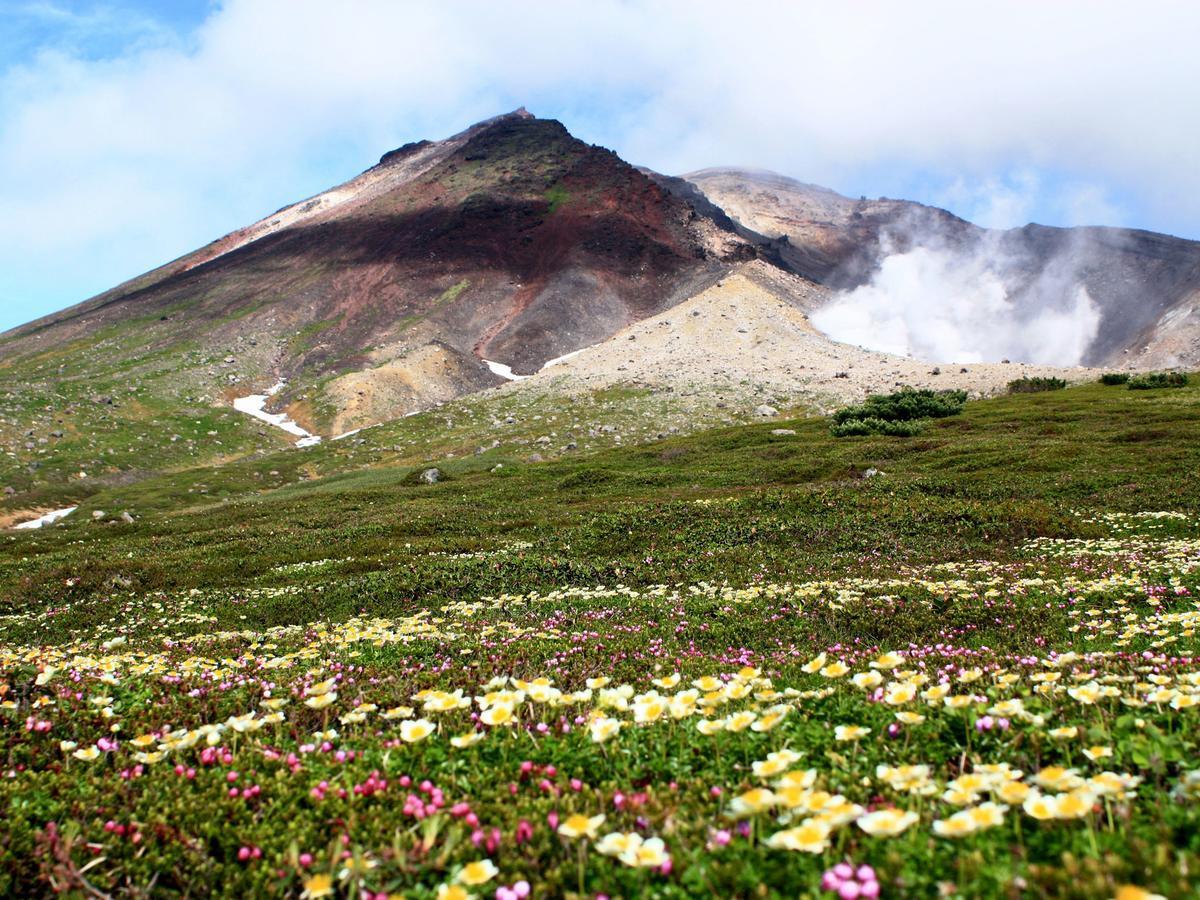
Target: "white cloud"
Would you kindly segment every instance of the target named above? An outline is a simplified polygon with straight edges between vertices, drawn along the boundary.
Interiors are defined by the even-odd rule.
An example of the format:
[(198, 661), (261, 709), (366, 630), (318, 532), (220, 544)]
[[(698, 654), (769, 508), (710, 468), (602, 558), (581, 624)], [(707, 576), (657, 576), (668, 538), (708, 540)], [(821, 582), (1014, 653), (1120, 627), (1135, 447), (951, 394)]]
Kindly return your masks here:
[(1079, 364), (1099, 327), (1100, 313), (1085, 287), (1073, 280), (1074, 266), (1049, 268), (1040, 274), (1048, 290), (1033, 284), (1024, 298), (1012, 296), (1008, 288), (1010, 263), (996, 247), (986, 245), (969, 254), (945, 247), (923, 246), (884, 255), (870, 282), (838, 296), (811, 316), (814, 325), (836, 340), (893, 354), (942, 363), (998, 362), (1002, 360), (1069, 366)]
[[(1121, 214), (1111, 196), (1134, 197), (1141, 215), (1161, 229), (1195, 231), (1200, 215), (1200, 170), (1193, 159), (1200, 133), (1200, 64), (1191, 39), (1200, 24), (1200, 6), (1165, 2), (1015, 2), (997, 6), (953, 2), (840, 4), (595, 1), (575, 4), (405, 3), (388, 0), (226, 0), (187, 40), (136, 37), (123, 54), (83, 59), (74, 40), (0, 75), (0, 306), (37, 293), (69, 302), (190, 248), (367, 165), (386, 149), (414, 137), (440, 137), (485, 116), (525, 103), (536, 113), (557, 115), (584, 138), (609, 145), (631, 160), (673, 172), (725, 163), (762, 165), (811, 181), (853, 186), (865, 171), (942, 172), (944, 183), (995, 185), (994, 195), (975, 190), (975, 209), (998, 224), (1055, 209), (1063, 216)], [(1072, 187), (1047, 206), (1038, 172), (1068, 173)], [(17, 322), (0, 307), (0, 324)]]

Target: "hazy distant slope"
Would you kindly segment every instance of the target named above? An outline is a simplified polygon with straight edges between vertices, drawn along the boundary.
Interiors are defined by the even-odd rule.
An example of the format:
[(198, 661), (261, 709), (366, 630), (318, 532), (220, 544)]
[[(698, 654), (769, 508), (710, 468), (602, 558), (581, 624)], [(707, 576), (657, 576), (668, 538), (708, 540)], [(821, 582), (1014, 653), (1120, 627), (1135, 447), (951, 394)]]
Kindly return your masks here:
[(1000, 273), (1016, 304), (1042, 308), (1076, 285), (1086, 288), (1100, 315), (1099, 327), (1080, 361), (1090, 365), (1188, 366), (1200, 363), (1200, 243), (1145, 231), (1095, 227), (1062, 229), (1033, 224), (1003, 232), (985, 230), (942, 210), (902, 200), (848, 198), (830, 190), (757, 169), (715, 168), (692, 173), (684, 177), (743, 226), (771, 237), (787, 237), (786, 259), (801, 273), (834, 289), (852, 289), (872, 280), (882, 257), (923, 245), (969, 256), (986, 254)]

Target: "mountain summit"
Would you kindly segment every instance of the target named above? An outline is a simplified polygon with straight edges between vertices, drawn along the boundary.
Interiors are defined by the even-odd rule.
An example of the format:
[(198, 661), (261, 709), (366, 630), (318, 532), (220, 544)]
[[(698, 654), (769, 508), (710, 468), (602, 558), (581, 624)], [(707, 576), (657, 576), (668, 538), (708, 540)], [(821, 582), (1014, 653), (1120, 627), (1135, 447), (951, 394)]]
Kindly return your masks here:
[(691, 296), (719, 277), (729, 263), (754, 257), (757, 249), (604, 148), (585, 145), (556, 121), (536, 118), (522, 108), (475, 125), (445, 140), (416, 142), (384, 154), (379, 164), (341, 185), (291, 206), (78, 306), (9, 333), (4, 353), (11, 356), (136, 327), (141, 352), (162, 355), (186, 345), (223, 358), (233, 349), (247, 380), (261, 386), (286, 379), (284, 402), (309, 399), (292, 412), (314, 430), (334, 430), (391, 417), (503, 381), (500, 373), (531, 374), (547, 361), (603, 340), (622, 327)]

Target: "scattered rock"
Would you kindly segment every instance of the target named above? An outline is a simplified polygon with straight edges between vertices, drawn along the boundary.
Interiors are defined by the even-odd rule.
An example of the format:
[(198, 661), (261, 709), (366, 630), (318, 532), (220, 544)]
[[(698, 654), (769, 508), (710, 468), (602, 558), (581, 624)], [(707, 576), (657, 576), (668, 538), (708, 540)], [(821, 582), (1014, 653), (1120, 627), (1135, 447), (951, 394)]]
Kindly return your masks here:
[(884, 475), (885, 473), (873, 467), (871, 467), (864, 471), (863, 476), (864, 479), (868, 479), (874, 477)]
[(121, 515), (121, 521), (127, 524), (134, 524), (134, 517), (127, 511), (123, 511)]
[(92, 515), (93, 520), (100, 520), (105, 518), (106, 512), (102, 510), (93, 510)]
[(766, 404), (762, 404), (757, 406), (754, 411), (755, 415), (762, 417), (772, 417), (778, 415), (778, 409)]
[(430, 468), (423, 471), (420, 476), (420, 481), (427, 484), (432, 484), (436, 483), (440, 480), (441, 476), (440, 470), (436, 468)]
[(797, 433), (792, 429), (782, 428), (772, 429), (771, 434), (777, 436), (793, 436)]

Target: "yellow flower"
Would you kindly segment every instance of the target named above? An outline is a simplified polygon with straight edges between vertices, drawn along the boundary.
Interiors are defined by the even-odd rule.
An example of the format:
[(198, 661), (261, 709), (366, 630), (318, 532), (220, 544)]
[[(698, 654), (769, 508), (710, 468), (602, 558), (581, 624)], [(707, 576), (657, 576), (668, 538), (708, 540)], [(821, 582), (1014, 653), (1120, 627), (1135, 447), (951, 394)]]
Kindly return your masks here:
[(483, 732), (471, 731), (451, 738), (450, 742), (453, 747), (460, 749), (467, 748), (484, 739), (485, 735)]
[(76, 758), (85, 761), (92, 761), (100, 756), (100, 750), (94, 746), (81, 749), (75, 749), (72, 755)]
[(1033, 791), (1031, 787), (1019, 781), (1009, 781), (994, 791), (995, 796), (1003, 802), (1011, 805), (1022, 804)]
[(808, 663), (802, 667), (803, 671), (808, 674), (813, 674), (821, 670), (826, 664), (827, 654), (823, 652)]
[(949, 693), (950, 685), (943, 683), (930, 688), (923, 692), (922, 696), (930, 703), (935, 703), (943, 698)]
[(869, 664), (871, 668), (876, 669), (889, 670), (901, 665), (904, 661), (904, 657), (899, 654), (892, 652), (886, 652)]
[(320, 696), (329, 693), (333, 688), (336, 683), (336, 678), (331, 678), (324, 681), (310, 685), (304, 693), (308, 696)]
[(310, 708), (317, 710), (327, 707), (337, 700), (337, 696), (336, 692), (328, 692), (319, 694), (311, 697), (304, 702)]
[(943, 820), (934, 820), (932, 828), (939, 837), (958, 838), (968, 836), (976, 830), (977, 826), (967, 810), (962, 810)]
[(327, 873), (318, 873), (305, 881), (304, 891), (301, 896), (306, 900), (316, 900), (320, 898), (328, 897), (334, 895), (333, 878)]
[(664, 689), (672, 689), (678, 685), (681, 679), (681, 675), (677, 672), (669, 676), (653, 679), (654, 684)]
[(860, 829), (872, 836), (895, 836), (901, 833), (917, 821), (919, 817), (915, 813), (896, 809), (883, 809), (858, 817), (857, 822)]
[(1030, 791), (1022, 804), (1024, 811), (1033, 818), (1044, 821), (1055, 818), (1057, 811), (1057, 797), (1043, 795), (1036, 791)]
[(1048, 789), (1056, 791), (1069, 791), (1082, 784), (1082, 780), (1074, 769), (1068, 769), (1058, 766), (1049, 766), (1038, 772), (1033, 778), (1036, 783)]
[(867, 727), (852, 725), (839, 725), (835, 727), (835, 739), (840, 742), (851, 741), (857, 741), (871, 733), (871, 729)]
[(1100, 687), (1096, 682), (1092, 681), (1082, 685), (1068, 689), (1068, 694), (1078, 702), (1084, 705), (1091, 705), (1101, 698), (1102, 694)]
[(730, 804), (730, 810), (735, 815), (754, 815), (765, 811), (778, 802), (776, 795), (770, 790), (763, 788), (754, 788), (734, 798)]
[(816, 769), (810, 769), (802, 772), (798, 771), (790, 772), (784, 775), (776, 782), (776, 786), (780, 788), (798, 788), (806, 790), (812, 787), (816, 780), (817, 774)]
[(1114, 900), (1167, 900), (1164, 896), (1152, 893), (1144, 888), (1132, 885), (1123, 885), (1117, 889)]
[(439, 886), (437, 893), (437, 900), (470, 900), (474, 896), (462, 887), (458, 885), (448, 885), (444, 884)]
[(697, 730), (703, 734), (711, 736), (725, 729), (725, 721), (722, 719), (701, 719), (697, 721)]
[(1059, 795), (1056, 799), (1056, 808), (1055, 813), (1057, 818), (1066, 819), (1081, 818), (1091, 813), (1096, 799), (1093, 794), (1085, 789), (1076, 789), (1068, 793)]
[(1082, 753), (1093, 761), (1113, 756), (1113, 752), (1111, 748), (1106, 746), (1094, 746), (1089, 748), (1085, 748)]
[(766, 842), (768, 846), (777, 849), (785, 849), (813, 853), (823, 853), (829, 846), (830, 825), (819, 820), (807, 819), (797, 826), (773, 834)]
[(480, 721), (489, 726), (497, 727), (509, 724), (514, 720), (514, 710), (512, 704), (502, 703), (498, 703), (485, 710), (480, 714)]
[(654, 722), (665, 714), (668, 708), (667, 701), (660, 695), (655, 693), (637, 696), (633, 703), (634, 718), (635, 722), (644, 724)]
[(1078, 734), (1078, 730), (1077, 726), (1066, 726), (1053, 729), (1048, 732), (1049, 736), (1053, 739), (1058, 740), (1070, 740), (1076, 738)]
[(619, 856), (640, 845), (642, 841), (641, 836), (635, 832), (626, 834), (618, 832), (613, 832), (604, 836), (595, 846), (596, 850), (604, 855), (613, 856)]
[(762, 733), (767, 732), (775, 728), (787, 715), (790, 711), (790, 708), (786, 706), (777, 706), (767, 710), (760, 718), (751, 725), (751, 729), (755, 732)]
[(643, 841), (635, 847), (630, 848), (618, 856), (621, 862), (632, 867), (638, 867), (657, 868), (662, 866), (668, 861), (669, 856), (666, 852), (664, 843), (661, 838), (653, 837)]
[(834, 663), (827, 665), (820, 670), (820, 674), (824, 677), (834, 679), (844, 676), (849, 670), (849, 666), (840, 661), (835, 661)]
[(926, 718), (924, 715), (909, 711), (901, 711), (894, 714), (895, 718), (903, 724), (910, 725), (917, 725), (923, 723)]
[(589, 689), (598, 690), (607, 686), (611, 682), (611, 678), (607, 677), (599, 677), (595, 678), (590, 678), (586, 680), (586, 685)]
[(731, 732), (741, 732), (751, 725), (757, 717), (755, 713), (747, 710), (743, 710), (727, 717), (724, 724), (726, 729)]
[(917, 699), (917, 685), (908, 683), (892, 682), (883, 691), (883, 702), (889, 706), (898, 707)]
[(402, 740), (409, 743), (414, 743), (424, 739), (434, 732), (435, 726), (432, 722), (422, 719), (420, 720), (402, 722), (400, 728), (400, 735)]
[(1004, 805), (991, 802), (985, 802), (973, 808), (962, 811), (971, 818), (976, 828), (980, 830), (1001, 825), (1008, 807)]
[(877, 671), (872, 671), (857, 673), (851, 679), (853, 684), (860, 689), (868, 690), (876, 687), (883, 682), (883, 676)]
[(470, 886), (477, 886), (492, 880), (500, 871), (490, 859), (485, 859), (467, 864), (457, 875), (457, 881)]
[(606, 818), (604, 814), (600, 814), (590, 817), (578, 813), (572, 815), (560, 824), (557, 830), (561, 836), (571, 838), (586, 837), (595, 840), (597, 830)]
[(619, 720), (612, 718), (602, 717), (594, 720), (589, 724), (589, 729), (593, 742), (598, 743), (602, 743), (617, 734), (622, 726), (622, 724)]

